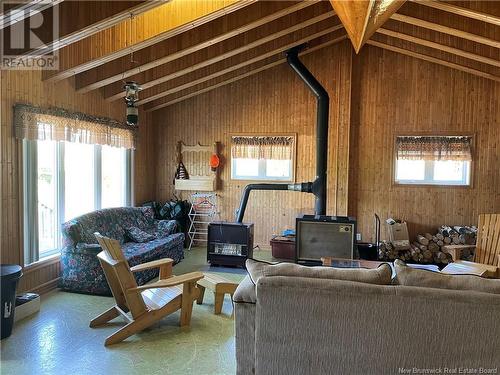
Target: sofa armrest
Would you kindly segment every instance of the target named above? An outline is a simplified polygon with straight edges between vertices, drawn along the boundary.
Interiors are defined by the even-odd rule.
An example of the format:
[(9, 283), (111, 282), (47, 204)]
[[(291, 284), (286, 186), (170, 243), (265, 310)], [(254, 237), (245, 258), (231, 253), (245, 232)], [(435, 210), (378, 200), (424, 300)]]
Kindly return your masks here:
[(178, 230), (178, 224), (176, 220), (158, 220), (156, 226), (157, 237), (160, 238), (166, 237), (177, 232)]
[(74, 252), (79, 253), (92, 255), (96, 255), (102, 251), (101, 245), (97, 244), (81, 243), (77, 243), (74, 249)]
[(257, 300), (256, 297), (256, 287), (253, 283), (248, 275), (240, 282), (234, 294), (233, 299), (234, 303), (250, 303), (255, 304)]

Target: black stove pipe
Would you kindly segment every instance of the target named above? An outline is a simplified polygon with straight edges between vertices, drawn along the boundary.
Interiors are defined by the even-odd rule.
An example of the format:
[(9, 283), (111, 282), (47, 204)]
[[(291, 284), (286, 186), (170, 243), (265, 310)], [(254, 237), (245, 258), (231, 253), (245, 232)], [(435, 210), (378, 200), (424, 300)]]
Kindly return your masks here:
[(326, 211), (327, 189), (326, 191), (327, 181), (327, 165), (328, 143), (329, 107), (329, 95), (323, 87), (311, 73), (302, 63), (298, 58), (298, 54), (304, 47), (303, 45), (290, 49), (286, 54), (288, 63), (311, 91), (317, 100), (316, 142), (316, 178), (312, 185), (312, 192), (315, 196), (315, 215), (325, 215)]
[(328, 148), (327, 144), (328, 136), (329, 106), (329, 97), (327, 92), (316, 79), (301, 62), (298, 57), (298, 53), (305, 47), (303, 45), (292, 48), (286, 52), (287, 62), (298, 75), (317, 98), (317, 117), (316, 140), (316, 178), (314, 182), (308, 182), (293, 184), (250, 184), (245, 187), (243, 193), (237, 213), (236, 222), (242, 223), (251, 190), (284, 190), (305, 192), (314, 194), (316, 198), (315, 203), (315, 215), (326, 215), (326, 194), (327, 172), (327, 154)]
[(312, 183), (285, 184), (280, 184), (278, 183), (274, 184), (270, 184), (263, 183), (259, 184), (250, 184), (245, 186), (241, 200), (239, 210), (238, 208), (236, 222), (241, 223), (243, 219), (247, 204), (250, 193), (253, 190), (267, 190), (280, 191), (287, 190), (291, 191), (312, 192)]

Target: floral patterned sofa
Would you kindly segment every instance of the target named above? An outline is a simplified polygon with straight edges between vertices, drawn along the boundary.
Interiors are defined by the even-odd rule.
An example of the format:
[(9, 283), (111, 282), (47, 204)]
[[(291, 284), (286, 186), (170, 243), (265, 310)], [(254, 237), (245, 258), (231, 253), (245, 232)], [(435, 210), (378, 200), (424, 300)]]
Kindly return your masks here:
[[(177, 222), (173, 220), (155, 220), (153, 210), (148, 207), (125, 207), (98, 210), (73, 219), (63, 224), (62, 228), (63, 238), (63, 246), (61, 254), (61, 264), (62, 272), (60, 286), (63, 290), (84, 293), (104, 295), (112, 295), (97, 257), (101, 249), (95, 238), (94, 233), (98, 232), (103, 235), (117, 240), (121, 243), (124, 254), (131, 267), (138, 264), (166, 257), (172, 258), (176, 264), (184, 258), (184, 233), (176, 233), (178, 229)], [(142, 285), (158, 275), (158, 270), (153, 269), (135, 273), (138, 285)], [(130, 228), (139, 228), (144, 236), (151, 237), (149, 242), (133, 242), (129, 236)]]

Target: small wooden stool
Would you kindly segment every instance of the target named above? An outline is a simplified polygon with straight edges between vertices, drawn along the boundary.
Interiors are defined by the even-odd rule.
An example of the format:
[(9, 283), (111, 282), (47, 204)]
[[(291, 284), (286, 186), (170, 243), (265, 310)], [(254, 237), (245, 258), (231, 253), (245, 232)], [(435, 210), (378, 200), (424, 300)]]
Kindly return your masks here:
[(215, 300), (215, 305), (214, 314), (220, 314), (223, 306), (224, 296), (226, 293), (230, 295), (232, 299), (234, 293), (238, 285), (238, 284), (227, 279), (221, 276), (213, 274), (204, 273), (204, 278), (199, 280), (197, 283), (197, 286), (200, 291), (199, 296), (197, 299), (197, 304), (203, 304), (204, 293), (206, 288), (214, 292)]
[(462, 251), (467, 250), (472, 250), (476, 248), (476, 245), (466, 245), (460, 244), (462, 245), (445, 245), (442, 247), (442, 251), (451, 255), (453, 261), (459, 261), (461, 258)]

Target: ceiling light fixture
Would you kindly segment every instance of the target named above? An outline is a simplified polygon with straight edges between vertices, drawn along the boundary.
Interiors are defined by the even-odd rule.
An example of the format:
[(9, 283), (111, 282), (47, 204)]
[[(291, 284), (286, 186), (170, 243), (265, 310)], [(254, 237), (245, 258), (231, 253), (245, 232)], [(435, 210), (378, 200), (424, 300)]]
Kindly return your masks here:
[(138, 92), (142, 89), (139, 84), (133, 81), (126, 82), (124, 87), (125, 91), (126, 115), (126, 121), (127, 125), (134, 126), (138, 126), (138, 109), (136, 104), (139, 100)]

